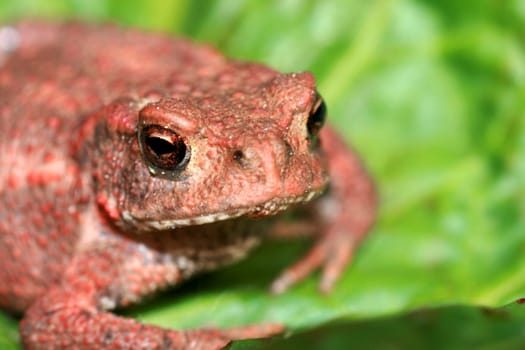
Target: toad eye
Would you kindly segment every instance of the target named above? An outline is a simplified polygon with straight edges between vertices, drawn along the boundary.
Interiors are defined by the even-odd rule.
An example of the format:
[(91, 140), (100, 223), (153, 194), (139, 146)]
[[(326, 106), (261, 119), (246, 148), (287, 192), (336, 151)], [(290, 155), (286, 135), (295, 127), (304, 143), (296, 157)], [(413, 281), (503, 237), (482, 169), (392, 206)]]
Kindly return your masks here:
[(321, 100), (317, 107), (313, 109), (308, 118), (307, 123), (307, 128), (308, 134), (310, 138), (317, 136), (323, 125), (325, 121), (327, 109), (325, 104), (323, 100)]
[(182, 170), (187, 164), (190, 158), (190, 150), (185, 139), (174, 131), (157, 125), (144, 126), (139, 133), (139, 143), (141, 151), (145, 159), (152, 166), (161, 170), (167, 171)]

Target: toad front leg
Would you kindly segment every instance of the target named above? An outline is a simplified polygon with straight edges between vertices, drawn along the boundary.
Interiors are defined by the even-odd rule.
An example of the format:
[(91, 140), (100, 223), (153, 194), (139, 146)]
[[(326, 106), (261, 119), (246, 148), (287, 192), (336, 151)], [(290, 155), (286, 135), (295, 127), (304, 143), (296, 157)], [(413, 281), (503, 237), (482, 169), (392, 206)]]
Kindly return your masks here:
[(277, 325), (257, 326), (226, 330), (208, 329), (204, 330), (178, 331), (142, 324), (134, 320), (117, 316), (107, 311), (116, 307), (139, 301), (145, 296), (182, 280), (184, 272), (177, 265), (172, 257), (157, 252), (135, 242), (117, 239), (110, 240), (77, 256), (68, 270), (62, 284), (53, 288), (43, 297), (31, 306), (21, 324), (21, 334), (23, 343), (26, 349), (208, 349), (220, 349), (234, 339), (265, 337), (282, 331), (282, 327)]
[(327, 157), (330, 176), (330, 187), (328, 192), (316, 202), (313, 208), (314, 212), (315, 222), (301, 223), (289, 227), (281, 226), (276, 234), (293, 235), (309, 233), (318, 235), (318, 240), (305, 257), (284, 271), (272, 284), (272, 292), (277, 293), (283, 292), (292, 285), (303, 279), (316, 269), (322, 267), (323, 269), (320, 285), (320, 290), (325, 293), (330, 291), (350, 261), (357, 245), (368, 232), (374, 221), (376, 216), (377, 199), (373, 183), (357, 156), (352, 152), (336, 132), (328, 126), (321, 130), (320, 136), (322, 145)]

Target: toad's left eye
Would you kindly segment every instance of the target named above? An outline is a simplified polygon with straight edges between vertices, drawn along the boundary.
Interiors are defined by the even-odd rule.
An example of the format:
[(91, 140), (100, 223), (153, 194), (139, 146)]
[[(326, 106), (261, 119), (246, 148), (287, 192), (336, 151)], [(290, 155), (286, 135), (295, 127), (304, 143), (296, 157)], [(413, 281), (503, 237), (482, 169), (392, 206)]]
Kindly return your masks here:
[(325, 121), (327, 109), (325, 104), (323, 100), (320, 100), (320, 102), (315, 109), (313, 109), (307, 120), (307, 130), (310, 137), (314, 137), (317, 136), (323, 125)]
[(166, 171), (182, 170), (187, 164), (190, 158), (190, 150), (186, 140), (176, 132), (158, 125), (151, 125), (143, 127), (140, 131), (139, 136), (140, 148), (146, 161), (159, 170)]

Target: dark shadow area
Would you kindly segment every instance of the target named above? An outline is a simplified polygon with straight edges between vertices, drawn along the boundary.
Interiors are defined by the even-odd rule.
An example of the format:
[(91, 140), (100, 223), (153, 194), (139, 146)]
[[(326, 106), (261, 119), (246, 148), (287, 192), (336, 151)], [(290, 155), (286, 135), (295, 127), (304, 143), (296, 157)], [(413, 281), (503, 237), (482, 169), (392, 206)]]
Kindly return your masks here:
[(161, 293), (150, 300), (134, 306), (121, 310), (120, 314), (131, 316), (136, 316), (152, 308), (161, 308), (166, 305), (174, 304), (174, 300), (183, 299), (200, 292), (213, 293), (219, 293), (227, 289), (231, 290), (247, 287), (269, 292), (270, 284), (282, 270), (301, 258), (305, 254), (312, 243), (310, 239), (292, 240), (267, 241), (257, 248), (243, 260), (230, 266), (194, 277), (180, 285)]

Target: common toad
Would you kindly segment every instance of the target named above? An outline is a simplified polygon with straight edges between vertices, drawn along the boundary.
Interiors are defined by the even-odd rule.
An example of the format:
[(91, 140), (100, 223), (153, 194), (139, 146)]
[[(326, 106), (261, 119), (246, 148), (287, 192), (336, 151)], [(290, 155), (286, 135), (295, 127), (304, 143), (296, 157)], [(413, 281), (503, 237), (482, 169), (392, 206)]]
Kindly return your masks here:
[[(280, 325), (247, 326), (238, 329), (181, 331), (164, 329), (114, 315), (110, 310), (141, 301), (146, 296), (179, 283), (200, 272), (212, 270), (243, 258), (265, 235), (315, 234), (316, 243), (308, 255), (277, 278), (271, 289), (280, 293), (318, 268), (323, 268), (320, 289), (329, 292), (374, 220), (376, 201), (372, 182), (356, 156), (330, 127), (324, 127), (326, 108), (310, 72), (284, 74), (259, 64), (229, 60), (212, 48), (183, 39), (110, 26), (24, 22), (0, 29), (0, 302), (2, 308), (24, 314), (20, 329), (22, 341), (26, 349), (137, 349), (220, 348), (233, 339), (267, 336), (282, 330)], [(303, 206), (308, 214), (300, 225), (279, 220), (279, 213)]]

